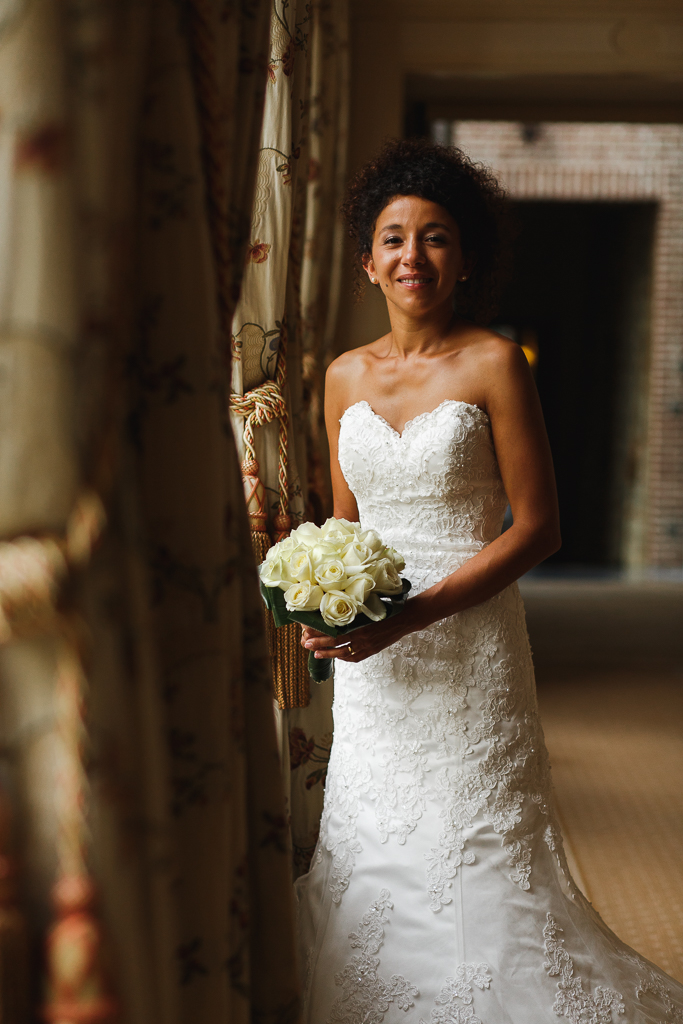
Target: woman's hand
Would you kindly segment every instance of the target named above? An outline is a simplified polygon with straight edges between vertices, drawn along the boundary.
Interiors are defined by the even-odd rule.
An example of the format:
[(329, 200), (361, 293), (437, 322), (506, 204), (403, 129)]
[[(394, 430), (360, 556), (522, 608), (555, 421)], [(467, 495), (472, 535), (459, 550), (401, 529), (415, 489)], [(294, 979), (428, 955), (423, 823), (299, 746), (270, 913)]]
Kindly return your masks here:
[(301, 644), (317, 658), (339, 658), (345, 661), (357, 663), (377, 653), (394, 643), (404, 634), (396, 620), (402, 619), (402, 614), (389, 619), (353, 630), (350, 634), (341, 635), (335, 638), (310, 627), (303, 627)]

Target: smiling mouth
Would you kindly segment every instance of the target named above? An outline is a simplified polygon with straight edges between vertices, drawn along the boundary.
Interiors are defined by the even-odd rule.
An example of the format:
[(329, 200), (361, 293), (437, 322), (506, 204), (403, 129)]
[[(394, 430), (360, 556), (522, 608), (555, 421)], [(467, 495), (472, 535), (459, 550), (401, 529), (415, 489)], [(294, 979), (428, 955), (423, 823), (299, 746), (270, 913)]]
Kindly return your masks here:
[(410, 287), (417, 287), (425, 285), (432, 281), (431, 277), (419, 275), (414, 275), (409, 277), (402, 277), (398, 279), (398, 282), (403, 285)]

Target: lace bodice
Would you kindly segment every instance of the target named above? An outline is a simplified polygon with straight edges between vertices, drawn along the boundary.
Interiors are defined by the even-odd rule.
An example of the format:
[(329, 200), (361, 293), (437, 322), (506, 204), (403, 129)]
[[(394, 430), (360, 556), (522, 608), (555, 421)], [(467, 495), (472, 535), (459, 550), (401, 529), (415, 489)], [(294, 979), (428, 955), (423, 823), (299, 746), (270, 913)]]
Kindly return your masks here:
[(407, 422), (401, 435), (363, 400), (349, 407), (342, 416), (339, 443), (339, 462), (346, 481), (356, 497), (361, 524), (378, 532), (385, 542), (394, 546), (407, 560), (406, 576), (419, 591), (436, 574), (441, 578), (454, 570), (460, 563), (499, 535), (507, 502), (493, 446), (488, 416), (477, 406), (450, 399)]

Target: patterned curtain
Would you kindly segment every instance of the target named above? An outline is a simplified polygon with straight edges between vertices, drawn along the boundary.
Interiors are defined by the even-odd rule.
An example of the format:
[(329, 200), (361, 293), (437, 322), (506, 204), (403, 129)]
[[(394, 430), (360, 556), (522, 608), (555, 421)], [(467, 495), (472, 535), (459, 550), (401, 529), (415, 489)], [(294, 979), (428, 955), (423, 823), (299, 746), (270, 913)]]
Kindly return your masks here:
[[(336, 321), (343, 235), (337, 212), (345, 174), (348, 95), (348, 9), (345, 0), (306, 3), (275, 0), (271, 22), (271, 56), (256, 190), (243, 290), (233, 321), (233, 422), (240, 452), (256, 550), (263, 556), (271, 540), (277, 540), (304, 518), (323, 520), (331, 510), (322, 414), (322, 376)], [(295, 876), (306, 871), (317, 839), (332, 732), (332, 682), (311, 688), (304, 663), (294, 683), (278, 688), (278, 721), (285, 782), (289, 789)], [(279, 658), (301, 656), (295, 626), (291, 651), (274, 650), (277, 676)]]
[[(270, 673), (239, 472), (229, 419), (230, 327), (245, 260), (268, 67), (269, 0), (235, 4), (206, 0), (123, 3), (118, 0), (15, 0), (0, 7), (0, 524), (0, 781), (16, 808), (14, 840), (0, 839), (21, 858), (32, 942), (43, 943), (54, 880), (59, 919), (48, 940), (50, 1018), (92, 1024), (118, 1015), (123, 1024), (294, 1023), (298, 1018), (287, 821), (278, 771)], [(8, 983), (3, 939), (0, 950), (0, 1001)]]

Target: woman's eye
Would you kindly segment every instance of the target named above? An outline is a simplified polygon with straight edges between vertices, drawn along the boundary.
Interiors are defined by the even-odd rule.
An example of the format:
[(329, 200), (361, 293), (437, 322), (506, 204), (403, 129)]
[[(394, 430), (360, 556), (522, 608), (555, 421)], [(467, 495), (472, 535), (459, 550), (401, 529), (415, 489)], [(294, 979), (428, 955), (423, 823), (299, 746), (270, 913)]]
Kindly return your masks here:
[(445, 236), (435, 235), (429, 235), (426, 240), (429, 242), (432, 242), (442, 244), (446, 242)]

